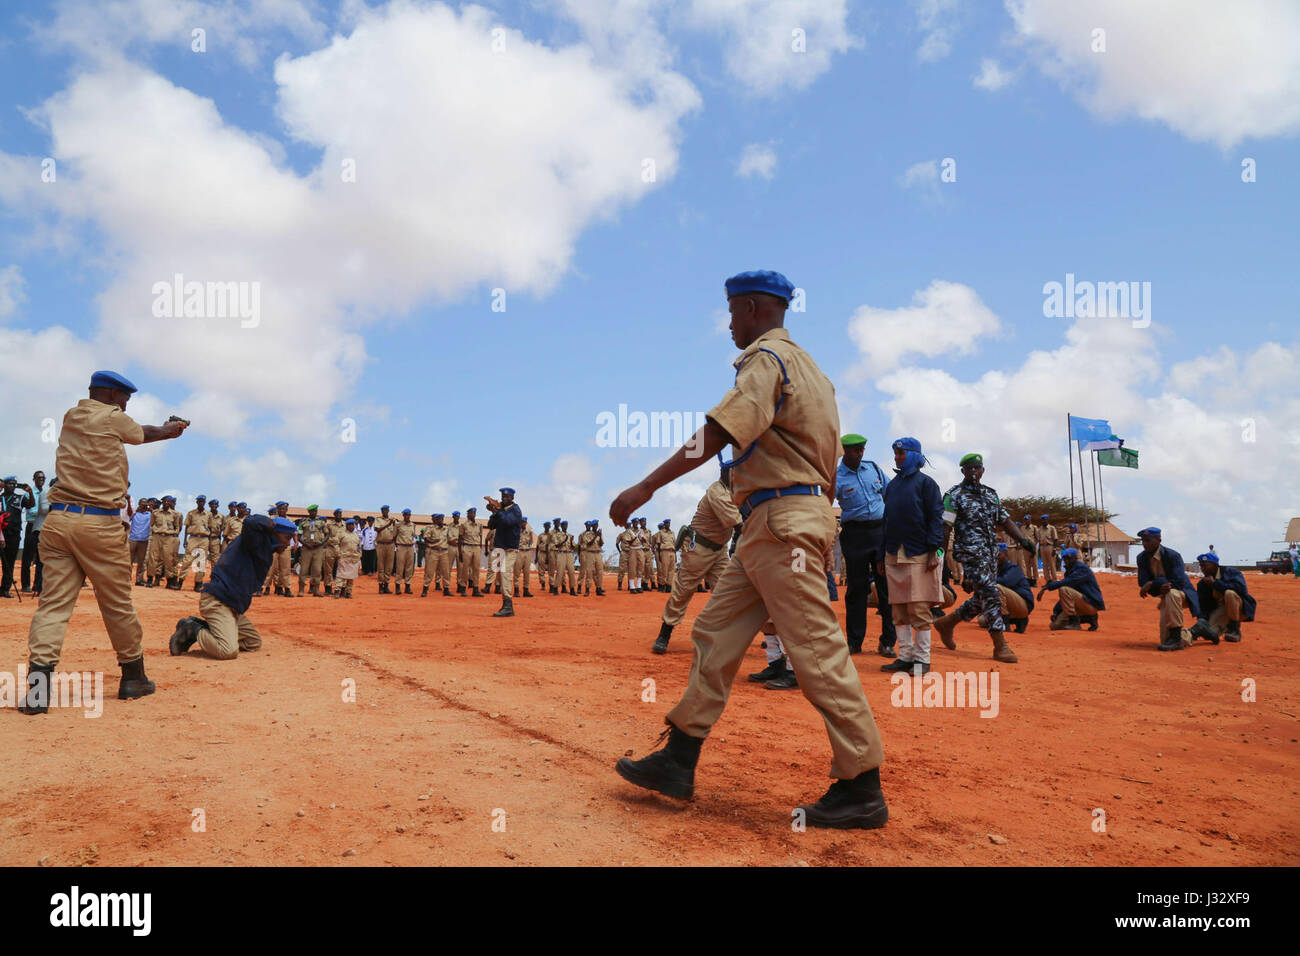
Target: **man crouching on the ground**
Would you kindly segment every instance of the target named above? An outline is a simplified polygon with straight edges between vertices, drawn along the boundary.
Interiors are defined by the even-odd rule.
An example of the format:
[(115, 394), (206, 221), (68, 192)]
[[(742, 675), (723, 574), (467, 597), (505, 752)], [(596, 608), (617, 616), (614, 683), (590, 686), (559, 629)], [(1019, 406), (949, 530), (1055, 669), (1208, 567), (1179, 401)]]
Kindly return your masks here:
[(1255, 621), (1256, 599), (1249, 593), (1243, 573), (1235, 568), (1221, 567), (1217, 554), (1210, 552), (1199, 555), (1197, 559), (1203, 576), (1197, 587), (1200, 614), (1197, 622), (1190, 630), (1191, 636), (1203, 638), (1217, 645), (1221, 637), (1231, 643), (1241, 642), (1241, 623)]
[(212, 579), (203, 589), (199, 603), (200, 617), (181, 618), (168, 644), (172, 656), (184, 655), (197, 640), (201, 650), (217, 660), (235, 659), (239, 652), (256, 650), (263, 644), (260, 635), (246, 615), (254, 594), (261, 589), (274, 557), (289, 546), (297, 529), (288, 518), (253, 515), (245, 520), (240, 534), (224, 551), (212, 572)]

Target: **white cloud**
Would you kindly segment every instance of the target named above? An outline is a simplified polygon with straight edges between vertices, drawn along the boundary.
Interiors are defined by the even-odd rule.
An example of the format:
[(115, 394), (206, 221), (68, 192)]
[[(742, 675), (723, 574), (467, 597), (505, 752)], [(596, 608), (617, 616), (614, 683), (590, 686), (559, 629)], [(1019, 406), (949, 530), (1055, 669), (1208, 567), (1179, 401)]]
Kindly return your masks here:
[(925, 34), (916, 54), (921, 62), (934, 62), (948, 56), (952, 48), (952, 40), (958, 28), (957, 16), (962, 0), (913, 0), (918, 29)]
[(990, 58), (983, 58), (981, 62), (981, 70), (973, 79), (973, 86), (991, 92), (997, 92), (1014, 80), (1015, 73), (1002, 70), (997, 61)]
[[(504, 53), (491, 50), (495, 16), (485, 9), (396, 1), (385, 7), (353, 9), (354, 28), (314, 53), (276, 61), (277, 108), (289, 136), (319, 153), (319, 165), (301, 177), (280, 162), (281, 146), (229, 123), (213, 103), (120, 56), (95, 59), (32, 115), (49, 132), (50, 154), (61, 158), (57, 190), (39, 181), (37, 159), (0, 154), (0, 201), (38, 230), (88, 223), (105, 247), (68, 251), (111, 263), (111, 278), (98, 299), (100, 321), (87, 356), (122, 355), (178, 386), (173, 401), (195, 413), (195, 433), (234, 440), (254, 417), (265, 416), (310, 462), (296, 470), (309, 472), (341, 453), (334, 407), (347, 400), (366, 360), (364, 329), (376, 317), (405, 312), (421, 302), (452, 302), (489, 281), (517, 293), (546, 294), (568, 271), (577, 239), (591, 224), (610, 218), (676, 174), (681, 118), (700, 103), (693, 87), (649, 54), (625, 68), (618, 57), (626, 38), (553, 49), (506, 28)], [(241, 328), (237, 320), (156, 317), (153, 287), (179, 273), (189, 280), (259, 282), (262, 315), (255, 328)], [(126, 8), (138, 14), (153, 8), (139, 0), (124, 7), (77, 5), (87, 39), (117, 24)], [(655, 183), (641, 178), (646, 156), (656, 160)], [(140, 24), (142, 41), (159, 42), (159, 28)], [(139, 349), (139, 342), (166, 338), (170, 349)], [(108, 362), (87, 359), (76, 378)], [(342, 177), (346, 161), (355, 161), (355, 183)], [(204, 356), (201, 370), (176, 356)]]
[(899, 178), (898, 183), (903, 189), (911, 190), (925, 202), (935, 204), (941, 201), (939, 166), (938, 160), (925, 160), (917, 163), (908, 168)]
[(20, 267), (15, 263), (0, 269), (0, 320), (5, 319), (16, 312), (26, 298), (24, 290), (24, 281)]
[[(1183, 0), (1159, 3), (1135, 3), (1130, 0), (1094, 0), (1088, 3), (1061, 3), (1056, 0), (1005, 0), (1020, 42), (1027, 47), (1040, 68), (1074, 94), (1092, 112), (1105, 120), (1131, 116), (1164, 123), (1188, 139), (1213, 142), (1225, 149), (1246, 138), (1283, 135), (1300, 130), (1300, 6), (1288, 0)], [(1093, 30), (1104, 30), (1105, 52), (1094, 52)]]
[(452, 510), (464, 510), (460, 502), (460, 482), (455, 479), (438, 479), (430, 481), (427, 485), (421, 501), (423, 514), (432, 514), (435, 510), (449, 516)]
[(863, 353), (865, 372), (877, 375), (895, 367), (910, 357), (949, 354), (970, 354), (979, 339), (1001, 332), (1001, 322), (969, 286), (936, 279), (928, 287), (914, 294), (912, 305), (894, 309), (886, 309), (865, 305), (859, 307), (849, 320), (848, 335)]
[(741, 178), (758, 177), (770, 181), (774, 177), (778, 162), (777, 155), (771, 144), (750, 143), (744, 147), (736, 168), (736, 175)]
[(756, 95), (770, 96), (788, 89), (803, 90), (829, 69), (833, 56), (860, 46), (862, 42), (847, 31), (847, 0), (691, 0), (687, 21), (692, 25), (724, 36), (725, 60), (728, 72)]

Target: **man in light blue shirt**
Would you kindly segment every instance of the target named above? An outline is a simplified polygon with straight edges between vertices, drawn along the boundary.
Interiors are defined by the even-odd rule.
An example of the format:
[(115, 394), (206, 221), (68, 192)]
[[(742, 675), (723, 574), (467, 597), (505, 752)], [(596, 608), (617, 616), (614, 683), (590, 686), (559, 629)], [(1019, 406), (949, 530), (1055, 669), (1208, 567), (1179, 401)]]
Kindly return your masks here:
[[(23, 546), (21, 570), (21, 588), (24, 593), (30, 592), (39, 595), (42, 589), (42, 561), (40, 560), (38, 547), (41, 528), (49, 511), (49, 504), (44, 489), (46, 478), (45, 474), (38, 470), (33, 475), (33, 486), (31, 495), (35, 502), (25, 512), (26, 528)], [(34, 566), (34, 580), (31, 572)]]
[(866, 437), (853, 433), (842, 436), (843, 457), (836, 474), (836, 496), (841, 508), (841, 530), (840, 541), (846, 569), (847, 591), (845, 598), (847, 641), (851, 653), (860, 653), (866, 636), (866, 614), (871, 586), (874, 580), (877, 596), (877, 612), (883, 622), (877, 652), (884, 656), (893, 658), (896, 635), (890, 611), (885, 576), (876, 569), (884, 561), (884, 492), (889, 480), (875, 463), (864, 459)]

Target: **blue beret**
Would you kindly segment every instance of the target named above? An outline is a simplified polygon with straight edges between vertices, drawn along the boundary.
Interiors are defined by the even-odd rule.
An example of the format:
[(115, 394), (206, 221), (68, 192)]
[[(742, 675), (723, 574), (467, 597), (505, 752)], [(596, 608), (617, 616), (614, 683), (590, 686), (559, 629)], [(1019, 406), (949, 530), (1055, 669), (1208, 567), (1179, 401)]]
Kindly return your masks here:
[(523, 516), (522, 519), (522, 520), (526, 522), (528, 520), (527, 516)]
[(385, 510), (390, 508), (390, 506), (386, 504), (382, 506), (381, 507), (381, 511)]
[(559, 523), (561, 520), (559, 517), (555, 518), (552, 520), (556, 523)]
[(1161, 529), (1154, 527), (1148, 527), (1138, 532), (1137, 535), (1140, 538), (1151, 536), (1161, 536)]
[(1024, 520), (1032, 520), (1032, 516), (1027, 514), (1023, 516)]
[(433, 513), (432, 516), (434, 518), (439, 518), (444, 517), (446, 516), (442, 513)]
[(407, 509), (403, 509), (402, 514), (405, 515), (410, 515), (412, 512), (410, 508), (405, 508)]
[(288, 507), (288, 502), (283, 500), (275, 502), (275, 507), (282, 507), (280, 506)]
[(452, 513), (453, 516), (461, 516), (461, 512), (458, 510), (454, 510)]
[(210, 506), (211, 505), (220, 505), (220, 501), (214, 498), (209, 501)]
[(247, 507), (247, 503), (243, 501), (239, 501), (241, 502), (236, 503), (236, 507)]
[(1050, 518), (1050, 514), (1040, 514), (1040, 518)]
[(351, 518), (347, 518), (345, 521), (345, 526), (351, 525), (355, 525), (355, 519)]
[(275, 531), (279, 532), (296, 533), (298, 529), (296, 525), (288, 519), (283, 517), (278, 517), (273, 520), (273, 527)]
[(1077, 531), (1078, 527), (1076, 523), (1072, 523), (1068, 525), (1070, 531)]
[(343, 510), (343, 509), (339, 508), (335, 508), (334, 510), (333, 508), (333, 514), (337, 515), (341, 515)]
[(161, 500), (164, 501), (170, 501), (175, 502), (176, 499), (175, 496), (169, 495), (164, 495)]
[(1079, 554), (1078, 550), (1074, 548), (1066, 548), (1061, 551), (1061, 556), (1063, 559), (1067, 557), (1073, 557), (1077, 558)]
[(207, 496), (203, 494), (200, 494), (196, 496), (196, 500), (207, 500)]
[(515, 489), (507, 487), (499, 488), (500, 494), (506, 494), (515, 495)]
[(1204, 553), (1197, 556), (1197, 562), (1209, 562), (1217, 564), (1219, 563), (1219, 557), (1214, 552), (1207, 552), (1209, 553)]
[(8, 482), (12, 481), (16, 482), (17, 480), (16, 476), (11, 476), (4, 477), (3, 481)]
[(137, 387), (123, 376), (113, 371), (101, 370), (93, 373), (90, 382), (90, 388), (108, 388), (122, 390), (133, 394), (138, 391)]
[(998, 542), (997, 547), (998, 551), (1003, 552), (1008, 551), (1008, 545), (1003, 542)]
[(763, 293), (779, 297), (789, 303), (794, 291), (794, 285), (781, 273), (768, 270), (741, 272), (725, 281), (727, 298), (744, 293)]

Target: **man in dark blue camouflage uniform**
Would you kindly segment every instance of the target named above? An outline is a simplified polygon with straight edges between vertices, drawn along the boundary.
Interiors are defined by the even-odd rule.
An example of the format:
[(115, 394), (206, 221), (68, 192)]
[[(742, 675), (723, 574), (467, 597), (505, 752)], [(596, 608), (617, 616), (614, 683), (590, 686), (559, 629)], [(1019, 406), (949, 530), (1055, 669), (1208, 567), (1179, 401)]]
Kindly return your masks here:
[(984, 469), (981, 455), (973, 453), (964, 456), (960, 462), (964, 481), (948, 490), (944, 498), (944, 520), (953, 527), (953, 556), (962, 566), (961, 587), (974, 598), (934, 624), (946, 646), (952, 647), (952, 628), (958, 621), (971, 619), (977, 612), (985, 622), (994, 646), (993, 659), (1014, 664), (1018, 659), (1006, 643), (998, 584), (996, 555), (997, 545), (996, 533), (999, 525), (1026, 550), (1034, 551), (1034, 544), (1017, 526), (1003, 507), (995, 490), (981, 483)]

